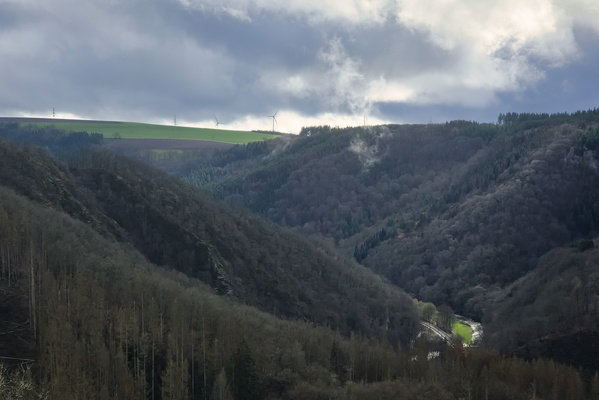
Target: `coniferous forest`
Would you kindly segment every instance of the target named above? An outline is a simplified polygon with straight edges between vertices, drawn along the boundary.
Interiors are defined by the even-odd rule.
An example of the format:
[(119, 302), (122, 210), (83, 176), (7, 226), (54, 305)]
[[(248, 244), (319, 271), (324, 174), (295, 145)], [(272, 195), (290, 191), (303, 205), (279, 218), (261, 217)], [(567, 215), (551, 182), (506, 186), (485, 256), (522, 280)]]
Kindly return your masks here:
[[(599, 277), (597, 241), (599, 218), (599, 109), (571, 114), (502, 114), (495, 125), (461, 121), (430, 125), (397, 125), (340, 129), (327, 127), (305, 128), (301, 134), (202, 154), (169, 167), (170, 175), (142, 162), (103, 149), (101, 137), (91, 132), (70, 133), (9, 123), (0, 125), (0, 399), (599, 399), (598, 334)], [(455, 338), (446, 343), (433, 339), (420, 322), (431, 319), (430, 309), (451, 319), (454, 312), (482, 322), (485, 336), (476, 346), (466, 346)]]

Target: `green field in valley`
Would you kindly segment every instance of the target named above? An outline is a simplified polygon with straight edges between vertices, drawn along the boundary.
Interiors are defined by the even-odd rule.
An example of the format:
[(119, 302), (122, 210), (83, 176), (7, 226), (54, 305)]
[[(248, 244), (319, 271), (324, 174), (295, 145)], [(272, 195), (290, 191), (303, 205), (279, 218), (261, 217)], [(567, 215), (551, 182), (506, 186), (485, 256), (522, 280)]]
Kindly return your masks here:
[(247, 131), (239, 131), (220, 129), (199, 128), (179, 126), (156, 125), (143, 123), (121, 122), (88, 121), (84, 120), (59, 120), (53, 121), (49, 120), (37, 121), (33, 118), (20, 122), (25, 125), (44, 126), (54, 126), (58, 129), (68, 131), (81, 131), (91, 133), (100, 133), (106, 138), (143, 139), (167, 139), (190, 140), (204, 140), (240, 144), (266, 140), (276, 138), (276, 135)]
[(462, 338), (463, 342), (466, 344), (470, 344), (472, 340), (472, 328), (468, 325), (457, 322), (455, 322), (452, 326), (452, 333)]

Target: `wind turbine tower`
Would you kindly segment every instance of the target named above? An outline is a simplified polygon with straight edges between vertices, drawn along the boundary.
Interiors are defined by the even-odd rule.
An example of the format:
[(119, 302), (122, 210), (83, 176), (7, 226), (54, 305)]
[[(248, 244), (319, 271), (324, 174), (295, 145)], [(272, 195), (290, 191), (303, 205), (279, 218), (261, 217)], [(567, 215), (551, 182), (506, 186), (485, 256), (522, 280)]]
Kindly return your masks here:
[(273, 115), (269, 115), (273, 120), (272, 130), (273, 132), (275, 131), (274, 126), (275, 128), (275, 122), (277, 122), (276, 119), (276, 115), (277, 115), (279, 110), (277, 110)]

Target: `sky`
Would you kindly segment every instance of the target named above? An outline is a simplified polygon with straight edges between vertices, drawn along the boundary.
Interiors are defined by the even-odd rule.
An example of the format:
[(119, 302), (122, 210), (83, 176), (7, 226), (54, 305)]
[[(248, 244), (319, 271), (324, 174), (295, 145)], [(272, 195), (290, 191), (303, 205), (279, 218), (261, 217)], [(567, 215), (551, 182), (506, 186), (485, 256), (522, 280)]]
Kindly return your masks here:
[(571, 112), (599, 107), (599, 0), (83, 0), (0, 0), (0, 116), (33, 116), (75, 118), (174, 124), (214, 128), (217, 119), (221, 129), (272, 130), (297, 133), (305, 126), (326, 125), (339, 127), (388, 123), (438, 123), (458, 119), (493, 123), (501, 112)]

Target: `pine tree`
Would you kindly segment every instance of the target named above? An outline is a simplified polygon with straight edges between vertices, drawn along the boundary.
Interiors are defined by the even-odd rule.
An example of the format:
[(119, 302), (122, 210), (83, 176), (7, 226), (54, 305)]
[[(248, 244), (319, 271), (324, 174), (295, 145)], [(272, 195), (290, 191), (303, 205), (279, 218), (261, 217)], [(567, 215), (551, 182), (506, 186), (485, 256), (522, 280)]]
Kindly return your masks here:
[(246, 341), (242, 340), (240, 344), (229, 360), (226, 373), (231, 393), (235, 400), (256, 400), (261, 398), (259, 376), (256, 368), (255, 363), (248, 345)]

